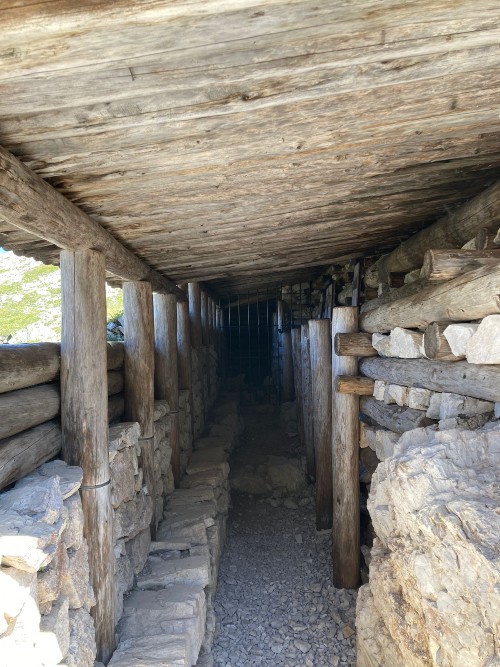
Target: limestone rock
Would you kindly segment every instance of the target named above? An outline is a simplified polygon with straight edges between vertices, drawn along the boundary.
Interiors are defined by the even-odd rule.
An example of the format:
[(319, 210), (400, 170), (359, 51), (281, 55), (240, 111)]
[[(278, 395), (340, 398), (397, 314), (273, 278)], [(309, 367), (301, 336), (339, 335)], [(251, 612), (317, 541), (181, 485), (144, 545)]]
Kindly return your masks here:
[(82, 607), (88, 611), (95, 605), (95, 596), (90, 581), (90, 575), (88, 557), (88, 547), (85, 539), (78, 550), (69, 550), (68, 555), (68, 568), (62, 580), (62, 591), (69, 599), (69, 603), (70, 609), (78, 609)]
[(374, 333), (372, 336), (372, 345), (377, 351), (380, 356), (387, 357), (391, 356), (390, 353), (390, 345), (391, 343), (389, 335)]
[(54, 524), (60, 519), (63, 508), (63, 500), (58, 477), (43, 477), (34, 472), (16, 483), (15, 488), (5, 493), (0, 496), (0, 511), (13, 511), (25, 517), (30, 517), (41, 523)]
[(482, 320), (477, 330), (469, 340), (466, 347), (466, 355), (468, 363), (479, 364), (500, 364), (500, 315), (489, 315)]
[(38, 601), (41, 611), (50, 610), (52, 603), (59, 597), (64, 580), (68, 575), (69, 563), (67, 551), (63, 542), (58, 544), (55, 555), (50, 564), (47, 567), (40, 569), (37, 575), (37, 583)]
[(128, 639), (121, 641), (107, 667), (152, 667), (191, 667), (188, 660), (189, 646), (189, 639), (187, 635), (159, 635), (161, 636)]
[(385, 396), (386, 384), (384, 381), (379, 380), (375, 380), (374, 384), (374, 388), (373, 395), (376, 399), (377, 400), (383, 401)]
[(408, 392), (407, 401), (408, 407), (415, 409), (424, 410), (428, 409), (431, 398), (432, 392), (429, 390), (421, 388), (411, 387)]
[(69, 610), (69, 622), (70, 632), (69, 649), (65, 659), (65, 664), (69, 667), (94, 667), (96, 652), (94, 620), (85, 609)]
[(7, 634), (12, 634), (18, 618), (24, 607), (28, 608), (31, 606), (34, 613), (34, 632), (38, 629), (39, 616), (37, 606), (36, 581), (36, 574), (33, 572), (27, 572), (9, 567), (0, 567), (0, 637)]
[(24, 488), (32, 484), (36, 484), (41, 479), (58, 478), (59, 487), (63, 500), (67, 499), (77, 492), (81, 485), (83, 474), (82, 469), (78, 466), (70, 466), (61, 460), (53, 460), (42, 465), (34, 471), (16, 483), (16, 488)]
[(237, 491), (253, 495), (266, 495), (273, 489), (266, 481), (261, 474), (251, 469), (244, 469), (238, 473), (233, 475), (230, 480), (231, 487)]
[(475, 323), (457, 323), (455, 324), (450, 324), (444, 329), (443, 334), (453, 354), (457, 357), (463, 359), (466, 357), (466, 351), (468, 342), (477, 330), (479, 325)]
[(139, 533), (133, 538), (125, 542), (126, 552), (131, 562), (135, 574), (138, 574), (142, 569), (146, 563), (150, 548), (151, 542), (151, 532), (149, 527)]
[(143, 489), (134, 497), (134, 499), (122, 504), (114, 511), (113, 532), (113, 536), (115, 540), (124, 537), (132, 538), (140, 532), (144, 530), (150, 525), (152, 516), (152, 501), (150, 496)]
[(400, 358), (420, 358), (424, 356), (423, 351), (423, 334), (407, 329), (397, 327), (390, 332), (390, 339), (389, 356)]
[(385, 388), (384, 397), (384, 402), (387, 404), (396, 404), (399, 406), (406, 406), (408, 401), (408, 397), (409, 389), (404, 386), (392, 384), (388, 384)]
[[(408, 667), (426, 667), (439, 664), (456, 667), (482, 667), (495, 663), (495, 627), (500, 615), (500, 601), (496, 592), (500, 584), (500, 517), (497, 511), (499, 500), (500, 424), (493, 422), (476, 431), (438, 431), (432, 428), (417, 429), (403, 434), (395, 444), (394, 455), (379, 465), (373, 476), (368, 506), (377, 536), (371, 553), (370, 586), (372, 597), (361, 595), (358, 604), (358, 644), (362, 645), (361, 655), (365, 665), (404, 665)], [(365, 653), (382, 656), (370, 662)], [(366, 647), (380, 637), (375, 648)]]
[(80, 496), (79, 494), (75, 494), (64, 501), (64, 507), (66, 508), (68, 518), (66, 527), (62, 535), (62, 540), (64, 545), (67, 549), (71, 548), (76, 549), (80, 548), (83, 540), (83, 525), (84, 521), (83, 510)]
[(60, 662), (67, 654), (69, 650), (70, 640), (69, 615), (69, 606), (68, 599), (63, 596), (53, 605), (51, 613), (41, 618), (40, 630), (40, 634), (36, 642), (36, 649), (41, 665), (51, 667)]
[(444, 420), (457, 417), (469, 417), (493, 412), (494, 408), (494, 403), (456, 394), (443, 392), (444, 393), (434, 393), (431, 398), (427, 412), (427, 416), (431, 418)]
[(111, 495), (111, 500), (113, 508), (119, 507), (123, 503), (135, 499), (135, 476), (138, 472), (138, 463), (135, 448), (131, 447), (127, 447), (114, 453), (114, 457), (110, 461)]
[(131, 447), (135, 448), (138, 454), (140, 454), (140, 449), (138, 444), (138, 440), (140, 435), (140, 425), (136, 422), (126, 422), (109, 427), (109, 443), (110, 461), (113, 454), (126, 448)]
[(173, 558), (165, 560), (157, 556), (150, 556), (143, 571), (139, 576), (137, 582), (138, 587), (143, 589), (165, 587), (171, 584), (186, 584), (206, 586), (210, 580), (210, 565), (206, 558), (202, 556), (192, 556), (185, 558)]

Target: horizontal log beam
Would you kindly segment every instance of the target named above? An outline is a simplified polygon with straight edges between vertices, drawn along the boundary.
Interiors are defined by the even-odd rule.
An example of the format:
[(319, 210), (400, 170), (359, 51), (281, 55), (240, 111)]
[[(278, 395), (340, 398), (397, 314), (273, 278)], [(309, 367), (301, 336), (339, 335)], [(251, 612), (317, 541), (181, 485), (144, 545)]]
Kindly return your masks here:
[(443, 361), (432, 361), (420, 359), (399, 359), (374, 358), (361, 360), (360, 369), (363, 374), (375, 380), (383, 380), (389, 383), (412, 387), (420, 387), (434, 391), (455, 393), (485, 400), (496, 402), (500, 400), (500, 365), (480, 365), (470, 364), (464, 361), (451, 362)]
[[(12, 345), (8, 344), (0, 345), (0, 394), (37, 385), (53, 382), (59, 377), (60, 369), (60, 343), (36, 343), (34, 344), (26, 344)], [(122, 342), (107, 343), (107, 370), (114, 370), (123, 367), (124, 351)]]
[(352, 394), (362, 396), (369, 396), (373, 395), (374, 381), (370, 378), (359, 376), (337, 376), (334, 381), (334, 386), (335, 392), (345, 394)]
[(378, 354), (377, 350), (372, 345), (372, 338), (371, 334), (365, 333), (337, 333), (334, 338), (334, 353), (340, 356), (351, 356), (364, 357), (377, 356)]
[(424, 328), (432, 322), (460, 322), (480, 319), (488, 315), (500, 313), (500, 266), (496, 267), (483, 267), (467, 273), (447, 282), (432, 285), (417, 293), (380, 306), (360, 316), (360, 329), (369, 332), (387, 332), (396, 327), (411, 328)]
[(377, 262), (377, 270), (379, 281), (385, 283), (390, 273), (407, 272), (422, 265), (425, 252), (432, 248), (459, 248), (473, 238), (481, 228), (491, 229), (498, 228), (500, 221), (500, 181), (493, 185), (455, 211), (443, 217), (435, 223), (415, 234)]
[(402, 433), (417, 428), (429, 426), (435, 423), (435, 421), (427, 417), (425, 412), (410, 408), (393, 405), (388, 405), (369, 396), (365, 396), (360, 399), (360, 412), (364, 415), (372, 420), (377, 424), (397, 433)]
[(52, 243), (61, 249), (74, 250), (93, 249), (101, 252), (105, 256), (106, 270), (125, 281), (149, 281), (156, 292), (175, 294), (177, 298), (183, 300), (187, 296), (173, 282), (150, 267), (130, 251), (100, 225), (5, 149), (0, 146), (0, 217), (6, 224), (15, 226)]
[(421, 272), (421, 277), (431, 281), (443, 281), (452, 279), (462, 274), (484, 266), (488, 266), (495, 267), (500, 265), (500, 249), (494, 250), (429, 250), (425, 253), (423, 265)]

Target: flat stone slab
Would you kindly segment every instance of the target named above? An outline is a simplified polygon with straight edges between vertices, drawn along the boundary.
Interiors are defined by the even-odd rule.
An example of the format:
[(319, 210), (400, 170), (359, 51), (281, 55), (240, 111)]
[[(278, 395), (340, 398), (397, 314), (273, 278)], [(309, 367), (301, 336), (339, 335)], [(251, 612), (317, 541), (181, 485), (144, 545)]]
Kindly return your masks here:
[(229, 475), (229, 465), (227, 462), (227, 456), (224, 451), (225, 458), (218, 462), (213, 460), (207, 460), (198, 455), (205, 455), (205, 452), (199, 451), (201, 452), (194, 452), (188, 464), (186, 471), (187, 475), (192, 475), (203, 472), (215, 470), (219, 470), (221, 475), (227, 478)]
[(216, 489), (214, 486), (206, 485), (200, 485), (195, 487), (182, 489), (175, 489), (173, 493), (169, 496), (168, 503), (169, 507), (177, 503), (196, 503), (215, 500), (218, 494)]
[(188, 488), (193, 488), (197, 486), (203, 486), (208, 485), (213, 487), (217, 487), (223, 484), (228, 479), (229, 471), (229, 466), (227, 463), (227, 472), (225, 467), (210, 468), (193, 473), (185, 475), (181, 481), (180, 486), (181, 489)]
[(133, 638), (122, 641), (113, 655), (107, 667), (192, 667), (189, 658), (189, 639), (187, 635), (164, 635), (152, 637)]
[(171, 529), (187, 527), (196, 523), (203, 521), (207, 527), (213, 524), (214, 517), (217, 515), (217, 506), (215, 501), (206, 501), (198, 503), (194, 503), (190, 505), (182, 506), (167, 507), (164, 513), (164, 521), (168, 524)]
[(193, 447), (195, 451), (204, 451), (218, 448), (222, 448), (229, 453), (233, 447), (233, 438), (225, 435), (212, 435), (212, 434), (208, 437), (198, 438), (194, 443)]
[(205, 522), (198, 519), (197, 521), (185, 526), (173, 528), (167, 521), (161, 523), (157, 531), (157, 542), (188, 542), (191, 546), (198, 545), (207, 544), (207, 527), (205, 526)]
[(137, 583), (137, 587), (141, 589), (154, 590), (165, 587), (172, 584), (186, 584), (206, 586), (210, 583), (210, 560), (203, 556), (190, 556), (186, 558), (174, 558), (166, 560), (158, 556), (150, 556), (142, 573), (138, 576)]

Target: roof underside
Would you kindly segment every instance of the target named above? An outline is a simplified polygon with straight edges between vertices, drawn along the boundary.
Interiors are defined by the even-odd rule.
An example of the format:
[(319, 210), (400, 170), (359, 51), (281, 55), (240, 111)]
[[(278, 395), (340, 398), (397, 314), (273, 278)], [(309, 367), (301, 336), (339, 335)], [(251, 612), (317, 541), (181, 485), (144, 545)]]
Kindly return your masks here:
[[(383, 251), (497, 180), (500, 163), (500, 5), (497, 0), (348, 0), (286, 1), (198, 0), (38, 1), (5, 0), (0, 5), (0, 142), (150, 264), (176, 282), (205, 281), (219, 293), (244, 291), (263, 286), (308, 280), (337, 259)], [(0, 221), (0, 244), (48, 261), (57, 262), (57, 249)]]

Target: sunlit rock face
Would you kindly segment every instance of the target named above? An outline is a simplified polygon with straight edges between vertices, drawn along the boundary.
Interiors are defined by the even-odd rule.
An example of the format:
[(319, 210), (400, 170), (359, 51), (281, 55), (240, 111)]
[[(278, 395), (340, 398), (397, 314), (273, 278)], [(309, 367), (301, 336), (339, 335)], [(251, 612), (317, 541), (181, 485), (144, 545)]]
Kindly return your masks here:
[(498, 510), (500, 497), (500, 423), (493, 422), (476, 431), (419, 429), (404, 434), (395, 445), (394, 454), (379, 465), (373, 477), (368, 506), (377, 536), (371, 553), (370, 583), (361, 589), (357, 608), (358, 667), (491, 667), (498, 664), (498, 638), (495, 633), (500, 615), (500, 515)]

